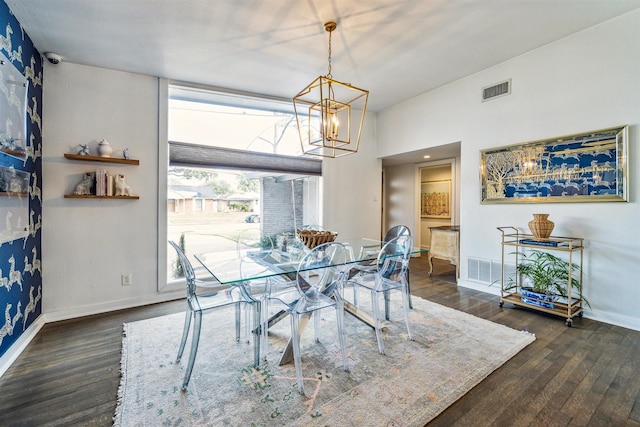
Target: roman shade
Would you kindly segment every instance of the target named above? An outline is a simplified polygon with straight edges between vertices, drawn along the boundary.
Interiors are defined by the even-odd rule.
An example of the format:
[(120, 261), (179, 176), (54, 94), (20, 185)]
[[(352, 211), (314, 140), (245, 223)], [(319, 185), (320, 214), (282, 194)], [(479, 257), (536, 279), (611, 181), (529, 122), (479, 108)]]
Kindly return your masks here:
[(293, 156), (289, 156), (208, 146), (181, 142), (169, 141), (169, 166), (180, 167), (234, 169), (269, 172), (300, 174), (312, 176), (322, 176), (322, 160)]

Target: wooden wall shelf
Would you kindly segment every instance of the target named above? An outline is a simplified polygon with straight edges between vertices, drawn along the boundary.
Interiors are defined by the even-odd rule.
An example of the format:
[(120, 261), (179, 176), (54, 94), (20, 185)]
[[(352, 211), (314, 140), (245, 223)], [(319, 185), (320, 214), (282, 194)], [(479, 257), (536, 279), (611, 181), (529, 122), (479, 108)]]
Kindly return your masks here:
[[(70, 160), (94, 162), (98, 162), (116, 164), (139, 165), (139, 160), (135, 159), (130, 159), (84, 155), (64, 153), (64, 157)], [(131, 196), (98, 196), (94, 194), (92, 195), (81, 195), (69, 194), (64, 196), (64, 198), (82, 199), (80, 198), (89, 199), (121, 199), (136, 200), (141, 197), (135, 195)]]
[(134, 199), (136, 200), (140, 198), (139, 196), (107, 196), (85, 195), (64, 195), (64, 198), (78, 198), (99, 199)]
[(0, 197), (27, 197), (30, 195), (27, 193), (23, 193), (5, 192), (0, 192)]
[(23, 150), (16, 150), (4, 149), (0, 149), (0, 152), (16, 157), (22, 158), (26, 157), (26, 152)]
[(86, 161), (91, 161), (107, 163), (127, 164), (132, 165), (139, 165), (139, 160), (135, 159), (130, 159), (107, 157), (96, 156), (86, 155), (81, 155), (64, 153), (64, 157), (71, 160)]

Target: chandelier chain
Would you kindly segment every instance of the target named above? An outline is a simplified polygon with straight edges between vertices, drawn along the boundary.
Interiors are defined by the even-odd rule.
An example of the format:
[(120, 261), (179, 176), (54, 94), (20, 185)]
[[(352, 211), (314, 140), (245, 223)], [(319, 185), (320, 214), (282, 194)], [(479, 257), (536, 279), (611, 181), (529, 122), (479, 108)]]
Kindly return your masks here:
[(328, 55), (328, 73), (326, 77), (330, 79), (332, 78), (332, 72), (331, 74), (332, 68), (332, 32), (333, 31), (329, 30), (329, 34)]

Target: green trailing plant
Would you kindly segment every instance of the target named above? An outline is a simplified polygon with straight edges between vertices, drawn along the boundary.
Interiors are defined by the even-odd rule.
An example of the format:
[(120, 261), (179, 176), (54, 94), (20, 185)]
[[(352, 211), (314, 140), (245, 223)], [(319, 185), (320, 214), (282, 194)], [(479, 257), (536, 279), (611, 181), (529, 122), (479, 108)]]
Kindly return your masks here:
[(276, 236), (275, 235), (273, 236), (266, 236), (261, 239), (259, 244), (261, 248), (268, 248), (275, 247), (277, 242)]
[[(571, 263), (549, 252), (533, 250), (528, 253), (522, 252), (512, 253), (519, 257), (520, 259), (516, 267), (516, 272), (510, 276), (506, 285), (505, 289), (513, 289), (516, 285), (516, 276), (521, 276), (520, 287), (528, 287), (535, 292), (552, 296), (561, 296), (566, 298), (568, 294), (569, 278), (569, 267), (571, 267), (571, 277), (572, 295), (576, 295), (576, 293), (582, 293), (581, 270), (580, 266), (574, 263)], [(586, 304), (590, 307), (589, 301), (583, 297)]]

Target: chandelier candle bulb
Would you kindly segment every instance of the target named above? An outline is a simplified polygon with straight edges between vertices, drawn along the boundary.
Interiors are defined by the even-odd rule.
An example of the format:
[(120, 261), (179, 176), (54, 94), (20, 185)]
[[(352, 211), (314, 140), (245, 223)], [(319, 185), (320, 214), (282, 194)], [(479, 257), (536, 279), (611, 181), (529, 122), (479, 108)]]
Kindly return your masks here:
[(338, 132), (339, 122), (336, 116), (336, 114), (332, 114), (331, 125), (331, 137), (333, 138), (337, 138), (338, 136)]

